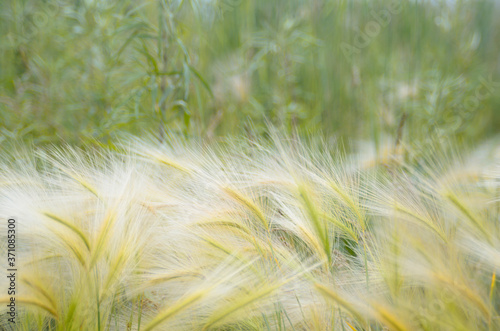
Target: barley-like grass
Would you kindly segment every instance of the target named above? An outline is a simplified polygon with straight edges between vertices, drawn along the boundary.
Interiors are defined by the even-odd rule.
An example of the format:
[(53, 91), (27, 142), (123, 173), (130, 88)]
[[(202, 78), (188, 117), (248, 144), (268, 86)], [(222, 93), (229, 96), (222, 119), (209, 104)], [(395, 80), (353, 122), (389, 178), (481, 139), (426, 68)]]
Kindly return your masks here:
[[(81, 151), (69, 150), (67, 161), (63, 150), (38, 152), (39, 169), (27, 162), (21, 169), (3, 165), (0, 180), (10, 185), (0, 187), (0, 213), (17, 217), (20, 237), (18, 257), (22, 278), (18, 284), (18, 318), (24, 329), (93, 330), (144, 330), (368, 330), (461, 329), (494, 330), (500, 327), (498, 273), (499, 239), (497, 191), (489, 189), (491, 178), (454, 176), (463, 164), (452, 159), (426, 159), (426, 167), (409, 161), (393, 168), (381, 166), (368, 169), (346, 158), (323, 155), (322, 149), (296, 142), (291, 147), (277, 135), (274, 142), (240, 143), (199, 147), (180, 143), (175, 152), (151, 142), (133, 142), (118, 150)], [(62, 165), (92, 182), (95, 195), (60, 169)], [(189, 173), (157, 164), (162, 152), (176, 164), (189, 164)], [(154, 150), (156, 154), (138, 153), (135, 144)], [(495, 160), (487, 156), (477, 167), (476, 172)], [(2, 298), (1, 314), (7, 313), (6, 298)], [(0, 285), (6, 287), (8, 279), (0, 278)], [(444, 161), (454, 166), (443, 167)], [(0, 327), (8, 325), (2, 319)]]

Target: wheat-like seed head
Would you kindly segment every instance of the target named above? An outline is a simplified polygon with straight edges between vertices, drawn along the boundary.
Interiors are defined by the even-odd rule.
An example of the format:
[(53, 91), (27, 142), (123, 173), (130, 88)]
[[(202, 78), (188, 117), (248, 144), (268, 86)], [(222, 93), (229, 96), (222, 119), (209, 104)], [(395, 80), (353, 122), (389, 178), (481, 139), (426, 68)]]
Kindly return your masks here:
[[(0, 174), (0, 211), (2, 219), (14, 216), (18, 222), (18, 259), (22, 277), (19, 282), (20, 323), (45, 327), (55, 324), (61, 330), (92, 329), (120, 330), (139, 327), (139, 314), (141, 329), (170, 330), (285, 329), (305, 330), (383, 328), (394, 330), (427, 329), (494, 329), (499, 326), (497, 273), (500, 269), (498, 187), (498, 173), (489, 164), (499, 161), (487, 153), (482, 153), (483, 161), (470, 165), (451, 156), (428, 158), (421, 162), (367, 168), (356, 159), (275, 135), (272, 141), (233, 142), (212, 146), (190, 144), (177, 140), (162, 146), (135, 139), (116, 150), (83, 151), (67, 148), (17, 154), (15, 164), (3, 161)], [(6, 250), (6, 235), (2, 233), (2, 251)], [(0, 286), (5, 287), (7, 279), (1, 279)]]

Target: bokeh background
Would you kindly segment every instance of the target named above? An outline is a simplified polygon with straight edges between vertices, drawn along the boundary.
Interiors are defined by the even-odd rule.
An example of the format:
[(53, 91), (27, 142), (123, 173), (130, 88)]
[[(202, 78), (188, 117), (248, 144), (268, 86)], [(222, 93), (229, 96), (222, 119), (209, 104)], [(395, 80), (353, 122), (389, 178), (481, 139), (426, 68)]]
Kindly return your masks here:
[(264, 135), (270, 125), (286, 133), (297, 132), (351, 140), (368, 140), (376, 148), (399, 139), (405, 144), (432, 143), (442, 138), (474, 143), (497, 134), (500, 121), (500, 3), (491, 0), (463, 1), (413, 1), (253, 0), (1, 0), (0, 7), (0, 147), (11, 141), (26, 141), (36, 144), (111, 144), (124, 134), (154, 134), (160, 139), (166, 132), (209, 140), (224, 136)]

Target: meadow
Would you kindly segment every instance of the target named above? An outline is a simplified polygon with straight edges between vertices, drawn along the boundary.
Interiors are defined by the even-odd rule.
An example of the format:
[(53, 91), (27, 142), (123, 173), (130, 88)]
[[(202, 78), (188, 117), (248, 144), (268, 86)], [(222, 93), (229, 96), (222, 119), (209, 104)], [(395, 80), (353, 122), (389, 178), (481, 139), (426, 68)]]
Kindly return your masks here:
[(96, 143), (108, 145), (125, 132), (135, 134), (154, 131), (160, 137), (164, 131), (174, 131), (181, 135), (207, 137), (245, 135), (254, 130), (260, 135), (266, 134), (267, 122), (287, 133), (297, 130), (306, 134), (318, 132), (346, 140), (369, 139), (379, 148), (387, 139), (394, 139), (402, 118), (406, 118), (403, 133), (408, 140), (422, 142), (443, 137), (476, 143), (497, 132), (500, 125), (498, 58), (500, 47), (500, 23), (497, 19), (500, 9), (496, 1), (387, 1), (279, 0), (275, 1), (211, 0), (170, 1), (162, 0), (77, 0), (4, 0), (0, 5), (0, 118), (2, 140), (24, 140), (38, 145), (65, 142), (73, 144)]
[[(500, 267), (499, 230), (500, 200), (498, 145), (487, 144), (467, 155), (450, 150), (434, 149), (413, 166), (396, 156), (378, 166), (366, 151), (346, 157), (334, 145), (317, 142), (303, 143), (277, 136), (272, 143), (265, 140), (229, 142), (212, 147), (169, 137), (169, 145), (133, 140), (115, 150), (88, 152), (76, 149), (54, 149), (35, 154), (18, 152), (2, 169), (0, 209), (2, 218), (15, 217), (18, 230), (17, 249), (19, 274), (17, 300), (19, 315), (15, 330), (418, 330), (497, 330), (500, 326), (500, 293), (496, 276)], [(9, 279), (2, 277), (0, 287), (8, 288)], [(5, 331), (11, 327), (5, 318), (1, 321)], [(3, 308), (9, 297), (2, 297)], [(1, 250), (8, 249), (5, 239)]]
[[(0, 303), (0, 330), (280, 330), (371, 330), (500, 330), (500, 96), (500, 3), (492, 0), (432, 1), (255, 0), (5, 0), (0, 2)], [(9, 248), (15, 245), (15, 281), (9, 278)], [(15, 219), (15, 241), (9, 234)], [(14, 296), (16, 315), (9, 314)]]

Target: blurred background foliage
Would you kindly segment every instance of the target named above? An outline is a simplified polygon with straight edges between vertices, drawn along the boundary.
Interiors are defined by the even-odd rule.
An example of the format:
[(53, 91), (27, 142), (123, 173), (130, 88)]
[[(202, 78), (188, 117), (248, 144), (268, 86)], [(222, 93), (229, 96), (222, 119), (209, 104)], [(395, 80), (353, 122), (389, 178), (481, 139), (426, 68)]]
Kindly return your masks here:
[(378, 147), (384, 141), (422, 142), (441, 138), (475, 142), (499, 132), (500, 116), (500, 4), (490, 0), (465, 1), (307, 0), (1, 0), (0, 8), (0, 141), (29, 141), (39, 144), (67, 142), (75, 144), (92, 143), (110, 144), (123, 133), (141, 134), (153, 132), (160, 140), (166, 131), (209, 139), (230, 135), (264, 134), (269, 124), (285, 132), (320, 133), (328, 137), (370, 140)]

